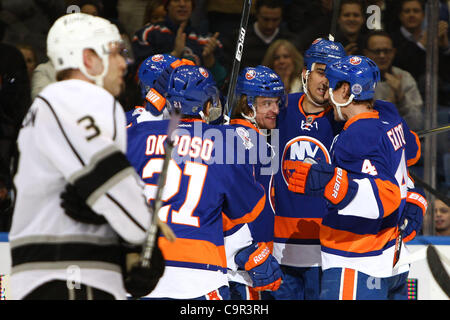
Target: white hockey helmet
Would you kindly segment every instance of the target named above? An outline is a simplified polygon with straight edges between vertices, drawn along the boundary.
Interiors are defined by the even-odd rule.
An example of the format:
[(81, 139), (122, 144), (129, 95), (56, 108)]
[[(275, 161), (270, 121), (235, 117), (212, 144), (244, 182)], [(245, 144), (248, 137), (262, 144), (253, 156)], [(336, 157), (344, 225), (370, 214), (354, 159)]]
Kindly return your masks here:
[[(92, 80), (98, 85), (103, 87), (103, 79), (108, 70), (108, 56), (110, 52), (110, 44), (123, 42), (117, 27), (105, 19), (82, 13), (71, 13), (63, 16), (57, 19), (49, 31), (47, 38), (47, 54), (55, 68), (56, 72), (67, 69), (78, 69), (87, 77)], [(83, 61), (83, 49), (93, 49), (102, 60), (104, 68), (102, 74), (95, 76), (88, 74)]]

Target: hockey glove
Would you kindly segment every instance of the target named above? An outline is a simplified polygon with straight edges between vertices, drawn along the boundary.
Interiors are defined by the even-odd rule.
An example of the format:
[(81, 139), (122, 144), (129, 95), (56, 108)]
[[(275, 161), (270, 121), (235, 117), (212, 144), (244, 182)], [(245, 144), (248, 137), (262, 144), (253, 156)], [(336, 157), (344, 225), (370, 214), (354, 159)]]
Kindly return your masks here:
[(153, 249), (151, 258), (150, 263), (150, 267), (144, 267), (138, 262), (134, 263), (130, 270), (127, 273), (124, 284), (126, 290), (132, 297), (136, 299), (146, 296), (152, 292), (158, 283), (160, 278), (163, 276), (165, 267), (165, 261), (161, 251), (158, 245), (156, 244)]
[(325, 163), (317, 163), (313, 164), (299, 161), (295, 171), (289, 179), (289, 190), (294, 192), (312, 196), (323, 197), (338, 209), (342, 209), (350, 203), (356, 195), (358, 188), (358, 184), (350, 179), (348, 180), (347, 171), (341, 168)]
[(399, 221), (399, 226), (401, 226), (406, 222), (406, 226), (403, 232), (403, 242), (407, 242), (413, 239), (420, 232), (422, 225), (424, 216), (426, 212), (428, 204), (423, 190), (419, 188), (408, 189), (406, 203)]
[(168, 86), (168, 82), (171, 74), (173, 70), (179, 66), (188, 64), (193, 65), (194, 63), (189, 60), (185, 59), (181, 59), (173, 62), (170, 66), (166, 67), (162, 73), (159, 76), (154, 83), (153, 88), (151, 88), (147, 94), (145, 99), (149, 102), (147, 106), (148, 111), (156, 116), (161, 115), (163, 111), (166, 104), (166, 97)]
[(252, 279), (253, 287), (256, 291), (263, 291), (265, 290), (276, 291), (281, 284), (282, 272), (278, 263), (272, 255), (268, 246), (264, 243), (253, 243), (253, 244), (239, 251), (235, 257), (236, 264), (241, 268), (246, 270)]
[(61, 203), (61, 207), (63, 208), (66, 215), (79, 222), (90, 224), (99, 225), (107, 223), (107, 220), (102, 216), (98, 214), (94, 211), (87, 205), (85, 201), (78, 193), (76, 188), (72, 185), (68, 183), (64, 191), (61, 195), (62, 202)]

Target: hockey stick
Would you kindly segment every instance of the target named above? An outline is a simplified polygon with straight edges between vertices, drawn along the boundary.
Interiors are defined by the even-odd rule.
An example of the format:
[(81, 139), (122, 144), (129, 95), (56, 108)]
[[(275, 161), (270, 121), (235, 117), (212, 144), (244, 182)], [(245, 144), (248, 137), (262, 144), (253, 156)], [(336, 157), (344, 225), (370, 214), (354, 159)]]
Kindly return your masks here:
[(249, 18), (252, 0), (244, 0), (241, 18), (238, 38), (237, 41), (234, 60), (233, 62), (229, 85), (227, 95), (227, 101), (225, 105), (224, 112), (224, 123), (227, 124), (229, 123), (234, 102), (235, 94), (235, 89), (244, 47), (244, 43), (246, 34), (247, 26)]
[(416, 182), (433, 195), (437, 198), (444, 202), (447, 206), (450, 206), (450, 198), (443, 194), (438, 191), (425, 182), (416, 175), (410, 171), (409, 172), (409, 173), (415, 181)]
[(174, 110), (171, 115), (171, 118), (169, 122), (167, 134), (167, 146), (165, 149), (165, 156), (162, 167), (162, 170), (159, 177), (156, 195), (154, 202), (152, 221), (147, 233), (140, 257), (139, 263), (142, 268), (150, 268), (150, 262), (154, 246), (156, 245), (158, 229), (158, 213), (162, 206), (163, 201), (161, 200), (164, 187), (166, 183), (169, 163), (172, 157), (172, 151), (174, 146), (174, 142), (171, 138), (172, 134), (176, 129), (181, 118), (181, 113), (177, 108), (173, 108)]
[(420, 137), (418, 138), (422, 138), (426, 136), (436, 134), (445, 132), (450, 130), (450, 125), (445, 125), (447, 126), (439, 127), (435, 128), (421, 131), (416, 134)]
[(429, 245), (427, 249), (427, 262), (430, 270), (435, 280), (446, 295), (450, 298), (450, 278), (442, 262), (436, 249), (433, 245)]
[(330, 34), (333, 38), (333, 42), (336, 35), (337, 25), (337, 21), (339, 13), (340, 7), (340, 0), (335, 0), (333, 1), (332, 14), (332, 18), (330, 30)]

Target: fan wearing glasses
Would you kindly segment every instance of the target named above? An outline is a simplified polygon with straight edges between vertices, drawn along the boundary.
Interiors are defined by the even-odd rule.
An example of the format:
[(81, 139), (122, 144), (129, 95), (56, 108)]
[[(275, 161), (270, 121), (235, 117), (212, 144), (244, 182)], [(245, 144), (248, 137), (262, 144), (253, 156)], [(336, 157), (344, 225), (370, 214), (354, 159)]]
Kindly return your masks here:
[(367, 35), (364, 54), (375, 62), (380, 70), (381, 74), (381, 82), (378, 83), (375, 92), (375, 100), (385, 100), (395, 104), (400, 114), (406, 121), (409, 127), (414, 131), (422, 129), (423, 125), (423, 100), (419, 91), (416, 81), (409, 72), (392, 65), (396, 53), (391, 36), (387, 33), (383, 31), (378, 30), (372, 32)]

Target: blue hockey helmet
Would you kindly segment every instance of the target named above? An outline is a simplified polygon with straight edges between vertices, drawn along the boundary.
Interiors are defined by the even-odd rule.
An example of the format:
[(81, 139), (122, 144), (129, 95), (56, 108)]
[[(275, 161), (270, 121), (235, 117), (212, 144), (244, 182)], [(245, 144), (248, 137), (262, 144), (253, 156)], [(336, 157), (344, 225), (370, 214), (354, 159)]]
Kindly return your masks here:
[(144, 100), (149, 90), (154, 87), (156, 81), (163, 71), (174, 62), (179, 59), (171, 55), (167, 54), (157, 54), (151, 56), (144, 60), (140, 66), (138, 71), (139, 85), (141, 89), (141, 95)]
[(239, 95), (245, 94), (249, 97), (263, 96), (264, 97), (283, 97), (285, 94), (285, 87), (279, 75), (270, 68), (265, 66), (260, 65), (256, 67), (250, 67), (244, 68), (237, 79), (236, 90), (236, 94)]
[[(222, 110), (220, 100), (220, 93), (212, 76), (209, 71), (202, 67), (191, 65), (183, 65), (174, 69), (169, 78), (168, 83), (168, 88), (166, 96), (168, 109), (171, 111), (175, 108), (179, 109), (183, 115), (195, 116), (200, 115), (207, 123), (215, 120), (221, 116)], [(209, 100), (212, 104), (210, 111), (210, 116), (206, 118), (203, 112), (203, 108)]]
[(377, 83), (380, 81), (380, 71), (375, 62), (374, 62), (369, 58), (364, 56), (350, 55), (331, 64), (326, 68), (325, 73), (329, 81), (329, 88), (334, 90), (339, 82), (344, 81), (350, 84), (351, 95), (353, 95), (353, 99), (358, 101), (373, 99)]
[(322, 38), (318, 38), (312, 42), (311, 46), (307, 49), (304, 55), (304, 59), (307, 71), (312, 71), (311, 68), (314, 63), (319, 63), (327, 65), (344, 57), (347, 55), (344, 48), (341, 43), (329, 40)]

